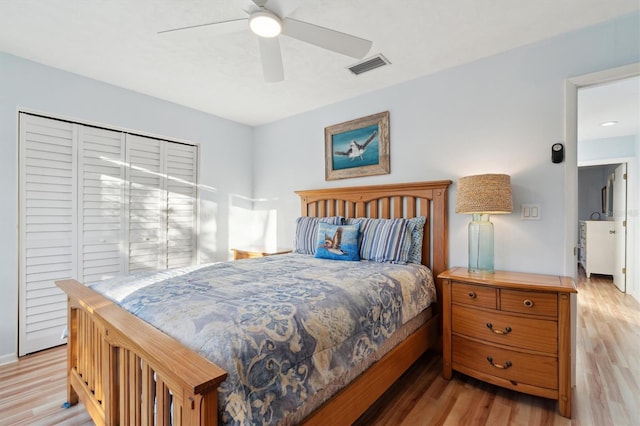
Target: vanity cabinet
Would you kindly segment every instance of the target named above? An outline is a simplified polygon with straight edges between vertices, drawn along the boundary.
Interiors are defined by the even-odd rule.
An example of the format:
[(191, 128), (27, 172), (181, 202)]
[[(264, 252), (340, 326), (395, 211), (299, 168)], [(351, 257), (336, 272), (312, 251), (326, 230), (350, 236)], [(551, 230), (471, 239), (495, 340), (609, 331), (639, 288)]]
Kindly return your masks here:
[(585, 271), (588, 279), (592, 273), (611, 275), (614, 273), (615, 254), (615, 233), (613, 221), (580, 221), (580, 239), (579, 260)]

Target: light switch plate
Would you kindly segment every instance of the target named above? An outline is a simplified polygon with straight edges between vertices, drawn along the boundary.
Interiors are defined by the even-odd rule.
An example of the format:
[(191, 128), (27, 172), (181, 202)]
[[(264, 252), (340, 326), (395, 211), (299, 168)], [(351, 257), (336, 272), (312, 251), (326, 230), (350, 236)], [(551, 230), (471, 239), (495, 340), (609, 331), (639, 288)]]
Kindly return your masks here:
[(539, 204), (521, 204), (521, 220), (540, 220), (541, 214), (541, 208)]

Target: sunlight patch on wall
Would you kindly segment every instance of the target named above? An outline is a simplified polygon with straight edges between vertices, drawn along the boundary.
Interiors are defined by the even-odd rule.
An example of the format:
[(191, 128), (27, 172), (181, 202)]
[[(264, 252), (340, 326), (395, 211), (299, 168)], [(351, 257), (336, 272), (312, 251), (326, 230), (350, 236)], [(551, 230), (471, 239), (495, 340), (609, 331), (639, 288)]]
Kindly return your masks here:
[(277, 209), (253, 209), (255, 200), (236, 194), (232, 194), (229, 198), (229, 249), (238, 248), (257, 248), (269, 251), (275, 250), (277, 245)]

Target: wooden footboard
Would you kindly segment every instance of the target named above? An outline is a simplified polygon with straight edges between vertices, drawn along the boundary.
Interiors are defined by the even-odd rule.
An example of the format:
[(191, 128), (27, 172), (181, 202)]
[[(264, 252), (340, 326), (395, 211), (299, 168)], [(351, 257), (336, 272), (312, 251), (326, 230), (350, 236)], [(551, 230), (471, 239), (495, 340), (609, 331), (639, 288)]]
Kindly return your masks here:
[[(68, 374), (67, 391), (68, 403), (72, 405), (81, 401), (97, 425), (216, 425), (218, 417), (217, 408), (217, 388), (226, 378), (227, 372), (131, 314), (91, 289), (74, 280), (55, 282), (68, 296)], [(351, 424), (427, 350), (432, 347), (439, 334), (438, 317), (434, 316), (406, 339), (308, 417), (304, 424)]]
[(217, 366), (141, 320), (135, 317), (104, 297), (74, 280), (66, 280), (55, 283), (68, 294), (68, 374), (67, 395), (69, 404), (83, 403), (96, 424), (173, 425), (217, 425), (217, 388), (226, 377), (226, 372)]

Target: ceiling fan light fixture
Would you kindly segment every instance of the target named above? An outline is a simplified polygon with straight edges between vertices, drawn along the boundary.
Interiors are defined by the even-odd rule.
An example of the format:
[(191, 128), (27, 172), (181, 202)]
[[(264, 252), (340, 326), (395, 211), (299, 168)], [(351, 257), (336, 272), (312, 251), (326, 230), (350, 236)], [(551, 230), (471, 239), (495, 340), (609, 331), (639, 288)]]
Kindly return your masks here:
[(249, 25), (252, 32), (258, 36), (263, 37), (270, 38), (278, 36), (282, 30), (282, 23), (279, 17), (267, 10), (263, 9), (252, 13), (249, 19)]

